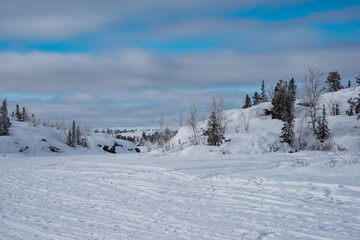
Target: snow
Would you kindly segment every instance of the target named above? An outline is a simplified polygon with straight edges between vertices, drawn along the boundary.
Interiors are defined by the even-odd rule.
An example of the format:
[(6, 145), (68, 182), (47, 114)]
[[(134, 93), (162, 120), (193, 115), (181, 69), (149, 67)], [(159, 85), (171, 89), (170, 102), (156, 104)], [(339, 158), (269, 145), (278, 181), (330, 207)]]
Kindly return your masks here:
[[(89, 148), (71, 148), (64, 144), (66, 133), (40, 126), (33, 127), (25, 123), (14, 122), (10, 129), (10, 136), (0, 136), (0, 239), (196, 239), (360, 239), (360, 123), (355, 116), (344, 115), (347, 108), (346, 99), (359, 93), (360, 87), (323, 94), (322, 102), (333, 100), (340, 102), (341, 116), (328, 116), (332, 139), (338, 147), (328, 152), (310, 151), (289, 152), (289, 147), (278, 142), (283, 122), (263, 115), (263, 110), (271, 108), (271, 103), (266, 103), (244, 110), (229, 110), (225, 112), (227, 122), (226, 139), (231, 140), (218, 147), (204, 145), (204, 139), (200, 138), (200, 145), (190, 145), (191, 129), (183, 126), (173, 139), (169, 152), (159, 148), (142, 154), (131, 151), (135, 146), (130, 142), (117, 139), (101, 133), (88, 136)], [(304, 115), (304, 107), (296, 105), (296, 124), (298, 128)], [(124, 147), (116, 147), (117, 155), (105, 152), (98, 145), (110, 147), (116, 142)], [(269, 152), (269, 144), (279, 144), (279, 152)], [(60, 154), (49, 151), (50, 145), (60, 149)], [(250, 117), (249, 131), (245, 131), (244, 124)], [(198, 122), (198, 129), (206, 127), (206, 122)]]
[(280, 153), (245, 155), (223, 155), (198, 146), (196, 154), (189, 153), (159, 154), (148, 153), (140, 154), (63, 156), (51, 157), (24, 157), (20, 155), (8, 155), (0, 157), (0, 239), (6, 239), (357, 239), (360, 234), (360, 173), (359, 156), (352, 154), (337, 155), (333, 153), (311, 152), (288, 154)]
[[(115, 138), (109, 135), (101, 133), (94, 133), (90, 136), (88, 136), (88, 143), (89, 147), (85, 148), (78, 146), (75, 148), (70, 147), (65, 144), (67, 132), (57, 130), (53, 128), (49, 128), (40, 125), (33, 127), (29, 123), (23, 122), (12, 121), (12, 125), (10, 128), (10, 136), (4, 136), (0, 137), (0, 154), (9, 154), (20, 153), (27, 156), (51, 156), (58, 155), (95, 154), (103, 153), (106, 154), (110, 154), (103, 151), (102, 147), (106, 145), (110, 148), (116, 143), (121, 146), (116, 147), (116, 153), (127, 153), (130, 151), (134, 151), (135, 146), (131, 142)], [(58, 152), (52, 152), (49, 147), (54, 147), (60, 151)]]

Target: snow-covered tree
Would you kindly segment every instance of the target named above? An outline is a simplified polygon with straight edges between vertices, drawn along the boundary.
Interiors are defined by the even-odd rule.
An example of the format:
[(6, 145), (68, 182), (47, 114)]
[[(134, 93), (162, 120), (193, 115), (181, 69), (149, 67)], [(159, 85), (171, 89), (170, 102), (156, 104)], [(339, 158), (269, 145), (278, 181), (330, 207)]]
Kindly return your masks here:
[(9, 135), (10, 121), (8, 115), (7, 103), (6, 98), (4, 101), (3, 99), (2, 106), (0, 108), (0, 136), (7, 136)]
[(335, 92), (341, 89), (343, 89), (343, 86), (341, 84), (341, 79), (340, 75), (336, 70), (335, 72), (331, 72), (329, 73), (327, 78), (326, 83), (328, 86), (328, 92)]
[(208, 145), (217, 146), (221, 145), (224, 139), (225, 139), (222, 133), (220, 125), (219, 125), (217, 117), (215, 111), (212, 111), (210, 118), (209, 118), (206, 131), (204, 131), (204, 135), (208, 137), (207, 138)]
[(318, 139), (322, 142), (327, 139), (330, 135), (330, 131), (328, 127), (328, 123), (326, 117), (326, 110), (325, 105), (323, 105), (322, 116), (318, 118), (318, 121), (316, 134), (317, 138)]
[(248, 94), (247, 94), (245, 98), (245, 103), (243, 107), (241, 108), (245, 109), (248, 108), (252, 106), (251, 100)]
[(356, 76), (356, 82), (359, 86), (360, 84), (360, 74), (357, 78)]

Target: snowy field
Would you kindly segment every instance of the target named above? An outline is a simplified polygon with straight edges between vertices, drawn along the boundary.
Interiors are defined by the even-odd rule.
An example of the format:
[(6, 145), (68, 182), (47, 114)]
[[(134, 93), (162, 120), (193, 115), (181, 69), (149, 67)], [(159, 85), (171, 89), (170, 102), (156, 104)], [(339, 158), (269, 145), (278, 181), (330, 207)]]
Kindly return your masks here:
[[(352, 154), (312, 152), (288, 154), (283, 153), (248, 155), (222, 155), (218, 153), (203, 151), (200, 157), (188, 152), (164, 155), (153, 153), (111, 155), (107, 154), (74, 156), (42, 157), (26, 157), (18, 155), (0, 156), (0, 239), (348, 239), (360, 239), (360, 176), (359, 157)], [(193, 147), (192, 152), (203, 150)]]

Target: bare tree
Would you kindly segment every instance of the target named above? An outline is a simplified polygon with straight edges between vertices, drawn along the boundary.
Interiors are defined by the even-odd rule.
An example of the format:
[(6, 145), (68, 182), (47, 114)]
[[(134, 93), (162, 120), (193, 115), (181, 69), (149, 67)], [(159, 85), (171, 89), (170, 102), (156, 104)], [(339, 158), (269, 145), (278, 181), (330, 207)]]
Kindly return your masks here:
[(271, 102), (273, 98), (275, 93), (275, 89), (274, 85), (272, 85), (266, 89), (266, 93), (269, 99), (267, 99)]
[(305, 103), (307, 107), (307, 112), (310, 117), (313, 130), (314, 135), (316, 131), (317, 111), (321, 94), (324, 92), (325, 88), (324, 89), (323, 83), (321, 79), (323, 77), (324, 73), (323, 73), (319, 70), (315, 68), (310, 68), (309, 67), (308, 72), (304, 77), (303, 82), (303, 91), (305, 99)]
[(198, 111), (197, 107), (195, 103), (190, 103), (188, 106), (188, 113), (187, 124), (192, 128), (193, 132), (193, 144), (197, 145), (198, 143), (199, 145), (198, 134), (197, 128), (196, 124), (197, 120), (197, 115)]
[(165, 142), (164, 135), (164, 131), (166, 122), (165, 119), (164, 114), (165, 113), (161, 112), (159, 121), (158, 121), (160, 129), (159, 132), (158, 144), (161, 148), (163, 146)]
[[(247, 134), (249, 131), (249, 127), (251, 111), (252, 110), (248, 109), (246, 110), (240, 110), (240, 117), (241, 117), (244, 129), (244, 130)], [(236, 132), (238, 132), (238, 127), (239, 129), (240, 125), (236, 128)]]
[(339, 106), (341, 105), (341, 101), (340, 101), (336, 99), (330, 99), (326, 101), (327, 108), (329, 109), (330, 113), (332, 116), (339, 115), (340, 115), (340, 111)]
[(226, 122), (224, 114), (224, 101), (222, 97), (220, 97), (212, 96), (211, 101), (211, 112), (214, 111), (217, 117), (217, 120), (220, 126), (222, 135), (223, 134), (225, 134), (226, 126), (228, 122)]

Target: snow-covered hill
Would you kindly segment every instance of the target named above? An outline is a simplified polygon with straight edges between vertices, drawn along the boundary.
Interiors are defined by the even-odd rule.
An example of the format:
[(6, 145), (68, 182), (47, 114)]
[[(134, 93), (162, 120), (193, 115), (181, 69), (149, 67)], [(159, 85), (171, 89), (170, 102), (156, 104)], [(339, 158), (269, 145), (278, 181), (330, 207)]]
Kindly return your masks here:
[(30, 156), (35, 155), (45, 156), (48, 155), (62, 155), (85, 154), (108, 153), (102, 149), (107, 145), (109, 149), (115, 145), (116, 153), (122, 153), (135, 152), (135, 147), (133, 143), (119, 139), (114, 138), (108, 135), (101, 133), (93, 133), (88, 138), (88, 148), (78, 146), (75, 148), (70, 147), (65, 144), (66, 138), (66, 133), (52, 128), (45, 127), (40, 125), (35, 127), (25, 122), (12, 121), (12, 124), (10, 128), (10, 136), (4, 136), (0, 137), (0, 154), (18, 153)]
[[(243, 153), (247, 154), (256, 153), (266, 153), (278, 149), (284, 151), (290, 151), (289, 145), (280, 143), (281, 130), (283, 122), (265, 115), (263, 110), (272, 108), (271, 103), (263, 103), (247, 109), (240, 109), (228, 110), (223, 113), (227, 122), (225, 136), (228, 141), (223, 144), (220, 148), (208, 147), (211, 151), (219, 151), (229, 154)], [(327, 109), (329, 126), (331, 133), (331, 142), (335, 151), (344, 150), (354, 151), (360, 149), (360, 123), (355, 116), (347, 116), (345, 113), (349, 108), (347, 101), (350, 97), (357, 97), (360, 91), (360, 87), (345, 89), (336, 92), (323, 94), (320, 101), (320, 105), (325, 104)], [(305, 118), (306, 114), (306, 108), (297, 104), (295, 111), (296, 111), (295, 126), (296, 141), (299, 141), (299, 134), (301, 133), (302, 141), (306, 141), (309, 148), (317, 143), (311, 135), (309, 120)], [(188, 147), (198, 149), (193, 152), (199, 151), (199, 147), (191, 146), (191, 139), (193, 135), (193, 130), (188, 126), (180, 128), (177, 135), (172, 140), (174, 148), (189, 151)], [(201, 144), (205, 144), (205, 139), (202, 135), (203, 129), (206, 129), (207, 121), (197, 123), (198, 134)], [(333, 103), (339, 104), (340, 115), (335, 116), (331, 116), (329, 106)], [(248, 122), (248, 131), (244, 129)], [(301, 103), (303, 101), (298, 99), (297, 103)]]

